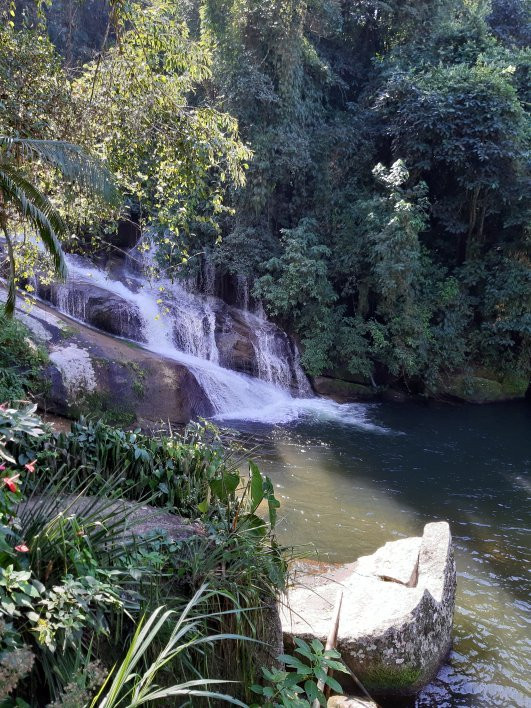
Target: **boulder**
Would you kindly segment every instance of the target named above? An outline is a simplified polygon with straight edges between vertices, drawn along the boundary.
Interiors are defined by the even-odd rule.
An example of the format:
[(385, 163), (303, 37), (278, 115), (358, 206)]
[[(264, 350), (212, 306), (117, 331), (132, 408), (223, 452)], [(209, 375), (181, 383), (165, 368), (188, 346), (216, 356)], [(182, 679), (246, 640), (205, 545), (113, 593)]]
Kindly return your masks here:
[(503, 377), (497, 377), (489, 372), (479, 371), (474, 375), (457, 375), (447, 378), (440, 386), (438, 391), (439, 395), (460, 401), (478, 404), (505, 401), (524, 398), (529, 384), (529, 379), (522, 376), (510, 375)]
[(109, 422), (121, 425), (139, 424), (147, 428), (162, 422), (166, 423), (185, 424), (193, 418), (212, 415), (213, 410), (209, 400), (193, 373), (186, 367), (172, 360), (163, 358), (129, 342), (114, 338), (74, 322), (45, 306), (35, 304), (30, 312), (18, 315), (31, 331), (35, 340), (41, 343), (48, 351), (50, 362), (47, 373), (50, 388), (40, 404), (44, 411), (68, 417), (76, 417), (81, 413), (103, 418)]
[(352, 696), (332, 696), (327, 702), (327, 708), (378, 708), (377, 704), (373, 701), (367, 698)]
[(142, 331), (143, 324), (139, 309), (116, 295), (111, 296), (107, 293), (101, 296), (91, 295), (87, 300), (85, 307), (85, 321), (100, 330), (119, 336), (140, 341), (145, 341)]
[(286, 333), (273, 323), (254, 313), (232, 307), (218, 301), (216, 307), (216, 320), (215, 337), (219, 355), (219, 363), (225, 367), (271, 381), (302, 394), (310, 393), (309, 387), (298, 361), (298, 354), (294, 343)]
[(312, 386), (316, 393), (331, 398), (339, 403), (372, 400), (378, 398), (378, 393), (372, 388), (363, 384), (359, 383), (322, 376), (317, 376), (312, 379)]
[(132, 536), (143, 537), (161, 532), (170, 540), (176, 542), (199, 536), (206, 537), (206, 529), (199, 521), (193, 521), (159, 508), (123, 500), (112, 501), (94, 496), (81, 496), (68, 495), (52, 498), (45, 496), (35, 496), (23, 501), (17, 506), (16, 513), (19, 518), (30, 517), (32, 521), (42, 518), (48, 521), (61, 514), (70, 517), (76, 517), (81, 521), (89, 519), (93, 523), (99, 519), (106, 521), (112, 518), (115, 523), (123, 526), (123, 539)]
[(427, 523), (422, 537), (390, 542), (370, 556), (362, 557), (356, 562), (333, 570), (320, 578), (313, 577), (308, 583), (306, 577), (288, 592), (286, 607), (281, 611), (286, 650), (292, 650), (294, 636), (309, 640), (315, 636), (324, 642), (329, 632), (334, 604), (340, 588), (343, 592), (337, 647), (347, 665), (372, 695), (414, 695), (433, 678), (450, 648), (456, 586), (456, 573), (451, 535), (447, 522)]
[(253, 333), (246, 318), (246, 313), (230, 306), (226, 306), (217, 313), (216, 322), (215, 338), (219, 353), (220, 364), (225, 367), (256, 376), (259, 368), (253, 341)]
[(107, 333), (139, 341), (145, 341), (142, 332), (143, 325), (140, 311), (135, 305), (118, 295), (84, 280), (77, 280), (74, 288), (60, 284), (40, 285), (38, 289), (39, 296), (73, 317), (101, 330)]

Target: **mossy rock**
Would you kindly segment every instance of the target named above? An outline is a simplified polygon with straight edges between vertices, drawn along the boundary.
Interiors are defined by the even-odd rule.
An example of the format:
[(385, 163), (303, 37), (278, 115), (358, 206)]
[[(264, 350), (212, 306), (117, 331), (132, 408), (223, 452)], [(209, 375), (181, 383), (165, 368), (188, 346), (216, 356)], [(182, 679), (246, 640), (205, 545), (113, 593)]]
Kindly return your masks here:
[(501, 382), (503, 391), (508, 398), (524, 398), (530, 383), (529, 379), (523, 376), (511, 375), (506, 375)]
[(523, 377), (509, 376), (500, 381), (494, 379), (477, 376), (458, 375), (446, 383), (440, 392), (445, 395), (453, 397), (463, 401), (478, 404), (510, 400), (524, 397), (527, 389), (527, 382)]
[(413, 686), (418, 685), (422, 675), (422, 669), (418, 667), (404, 665), (394, 668), (383, 664), (381, 665), (375, 665), (366, 669), (363, 675), (363, 684), (368, 690), (380, 695), (399, 695)]
[(377, 396), (377, 392), (369, 386), (339, 379), (321, 376), (314, 378), (312, 382), (315, 392), (321, 395), (329, 397), (339, 402), (357, 401), (374, 400)]

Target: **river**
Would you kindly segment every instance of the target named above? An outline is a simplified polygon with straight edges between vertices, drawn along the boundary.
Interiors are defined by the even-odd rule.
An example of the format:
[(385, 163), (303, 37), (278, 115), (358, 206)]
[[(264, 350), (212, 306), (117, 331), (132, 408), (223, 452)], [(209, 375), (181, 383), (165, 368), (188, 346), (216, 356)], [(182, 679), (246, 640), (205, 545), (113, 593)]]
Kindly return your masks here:
[(450, 524), (455, 544), (458, 578), (453, 651), (436, 678), (410, 705), (444, 708), (457, 706), (520, 707), (531, 705), (531, 685), (529, 673), (531, 662), (529, 575), (531, 555), (529, 541), (530, 518), (531, 408), (526, 402), (479, 407), (452, 405), (385, 404), (359, 407), (360, 426), (317, 420), (270, 427), (242, 423), (237, 427), (257, 448), (255, 454), (263, 471), (273, 479), (281, 505), (279, 539), (318, 559), (336, 562), (348, 561), (372, 552), (386, 541), (410, 535), (420, 535), (426, 521), (447, 520)]

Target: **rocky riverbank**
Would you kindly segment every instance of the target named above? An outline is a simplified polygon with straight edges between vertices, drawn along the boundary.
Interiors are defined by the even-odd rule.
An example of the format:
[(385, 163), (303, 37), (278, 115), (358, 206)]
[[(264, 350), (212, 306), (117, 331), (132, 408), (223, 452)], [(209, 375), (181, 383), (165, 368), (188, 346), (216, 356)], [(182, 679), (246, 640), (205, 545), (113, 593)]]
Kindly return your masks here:
[(457, 373), (439, 382), (437, 389), (423, 394), (408, 392), (401, 388), (395, 388), (391, 385), (372, 386), (365, 382), (348, 380), (333, 375), (313, 377), (312, 386), (316, 393), (331, 398), (339, 403), (373, 401), (403, 402), (408, 400), (431, 399), (449, 402), (481, 404), (516, 400), (531, 396), (531, 383), (526, 377), (517, 375), (499, 375), (489, 370), (473, 369), (466, 373)]

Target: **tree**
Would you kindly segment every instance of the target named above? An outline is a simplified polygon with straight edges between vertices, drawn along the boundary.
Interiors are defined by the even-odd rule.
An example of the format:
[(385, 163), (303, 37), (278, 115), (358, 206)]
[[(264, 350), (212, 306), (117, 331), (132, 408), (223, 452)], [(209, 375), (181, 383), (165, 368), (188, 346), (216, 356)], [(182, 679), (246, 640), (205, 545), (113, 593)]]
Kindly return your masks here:
[(163, 264), (170, 267), (174, 252), (180, 258), (201, 231), (217, 235), (219, 218), (227, 212), (225, 196), (229, 188), (243, 185), (246, 161), (252, 155), (238, 137), (238, 123), (229, 114), (213, 108), (202, 99), (204, 86), (211, 76), (211, 48), (208, 42), (192, 38), (178, 3), (160, 0), (147, 3), (127, 5), (122, 21), (127, 29), (119, 34), (119, 42), (103, 51), (99, 59), (86, 65), (73, 87), (74, 99), (78, 113), (83, 116), (82, 142), (93, 147), (117, 177), (126, 195), (145, 220), (163, 232), (161, 254), (169, 260)]
[(430, 186), (430, 200), (433, 205), (432, 213), (439, 225), (448, 234), (455, 234), (453, 250), (457, 264), (478, 254), (493, 231), (497, 232), (510, 213), (520, 208), (523, 185), (527, 135), (525, 114), (512, 81), (512, 68), (479, 64), (473, 66), (464, 63), (453, 66), (431, 68), (425, 71), (397, 72), (380, 91), (377, 104), (385, 123), (385, 130), (391, 138), (393, 153), (405, 159), (414, 176), (426, 180)]
[(23, 168), (31, 161), (39, 161), (49, 167), (58, 169), (64, 178), (92, 192), (100, 195), (109, 202), (118, 203), (118, 194), (111, 175), (98, 161), (84, 153), (79, 147), (67, 142), (17, 138), (0, 136), (0, 227), (6, 242), (9, 275), (8, 280), (8, 293), (5, 309), (6, 316), (13, 316), (16, 300), (17, 272), (14, 248), (15, 235), (10, 232), (10, 224), (20, 219), (29, 222), (52, 260), (58, 277), (63, 278), (67, 273), (61, 241), (69, 235), (64, 220), (43, 191), (25, 175)]

